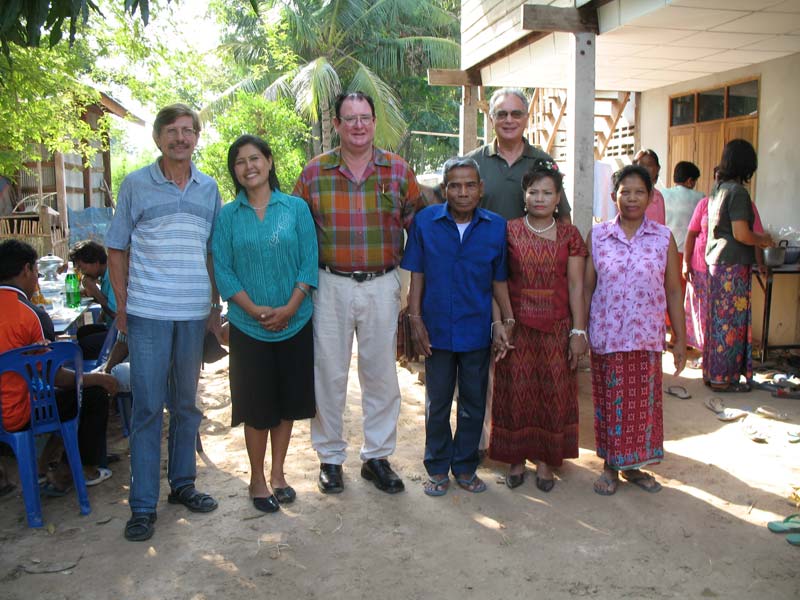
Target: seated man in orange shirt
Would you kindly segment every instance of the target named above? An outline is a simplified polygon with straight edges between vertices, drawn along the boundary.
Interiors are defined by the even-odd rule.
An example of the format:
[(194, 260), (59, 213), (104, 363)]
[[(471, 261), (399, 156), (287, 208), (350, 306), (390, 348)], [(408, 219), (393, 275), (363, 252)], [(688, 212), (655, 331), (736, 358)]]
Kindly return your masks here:
[[(31, 304), (29, 300), (38, 283), (37, 254), (32, 246), (17, 240), (8, 240), (0, 244), (0, 353), (16, 348), (55, 340), (52, 322), (44, 310)], [(80, 452), (86, 475), (88, 485), (96, 485), (110, 476), (110, 470), (96, 468), (104, 459), (109, 396), (116, 392), (116, 380), (106, 373), (86, 373), (83, 378), (84, 385), (78, 434)], [(9, 431), (18, 431), (28, 426), (30, 419), (30, 406), (27, 386), (22, 378), (11, 373), (0, 376), (2, 410), (0, 416), (4, 428)], [(62, 368), (56, 377), (56, 383), (61, 387), (57, 395), (59, 414), (62, 420), (74, 418), (77, 408), (75, 390), (68, 388), (74, 385), (74, 373)], [(48, 474), (49, 481), (42, 487), (42, 494), (54, 496), (65, 495), (71, 481), (71, 473), (62, 452), (57, 468)], [(40, 473), (47, 464), (47, 457), (55, 455), (54, 446), (61, 439), (53, 436), (44, 450)]]

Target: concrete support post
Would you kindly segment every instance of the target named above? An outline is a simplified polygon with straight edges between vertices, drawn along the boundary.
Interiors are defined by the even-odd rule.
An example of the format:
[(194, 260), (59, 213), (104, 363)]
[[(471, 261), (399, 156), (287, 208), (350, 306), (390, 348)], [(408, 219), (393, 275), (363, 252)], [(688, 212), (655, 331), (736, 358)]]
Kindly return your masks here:
[(572, 203), (572, 220), (585, 237), (592, 225), (593, 188), (594, 184), (594, 113), (595, 91), (595, 35), (590, 33), (578, 33), (573, 35), (572, 70), (568, 90), (567, 112), (568, 120), (568, 160), (567, 171), (571, 184), (566, 191)]
[(462, 86), (462, 101), (459, 114), (460, 118), (459, 155), (463, 156), (470, 151), (478, 147), (478, 136), (477, 125), (478, 103), (479, 90), (477, 86)]

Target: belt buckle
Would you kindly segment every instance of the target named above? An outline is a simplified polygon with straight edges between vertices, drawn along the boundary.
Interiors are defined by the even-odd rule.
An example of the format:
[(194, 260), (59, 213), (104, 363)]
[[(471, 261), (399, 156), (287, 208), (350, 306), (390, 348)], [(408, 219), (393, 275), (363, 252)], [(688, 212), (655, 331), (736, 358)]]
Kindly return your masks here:
[(359, 283), (372, 279), (373, 274), (368, 272), (358, 271), (352, 271), (351, 276), (355, 281)]

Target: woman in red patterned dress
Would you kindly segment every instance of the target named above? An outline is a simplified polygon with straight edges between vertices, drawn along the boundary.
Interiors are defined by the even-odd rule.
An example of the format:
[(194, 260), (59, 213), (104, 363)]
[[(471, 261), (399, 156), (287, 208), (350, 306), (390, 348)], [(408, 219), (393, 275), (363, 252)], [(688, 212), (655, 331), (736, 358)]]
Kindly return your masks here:
[(583, 275), (587, 249), (576, 226), (557, 221), (556, 209), (562, 188), (563, 176), (552, 161), (540, 160), (523, 178), (522, 185), (525, 192), (526, 216), (508, 222), (507, 229), (509, 273), (508, 285), (516, 321), (512, 342), (495, 346), (497, 361), (494, 377), (491, 432), (489, 455), (492, 459), (510, 464), (505, 484), (512, 489), (524, 483), (525, 461), (532, 460), (537, 466), (536, 485), (542, 492), (549, 492), (554, 486), (553, 468), (559, 467), (565, 458), (578, 458), (578, 412), (576, 370), (578, 360), (587, 350), (583, 288)]

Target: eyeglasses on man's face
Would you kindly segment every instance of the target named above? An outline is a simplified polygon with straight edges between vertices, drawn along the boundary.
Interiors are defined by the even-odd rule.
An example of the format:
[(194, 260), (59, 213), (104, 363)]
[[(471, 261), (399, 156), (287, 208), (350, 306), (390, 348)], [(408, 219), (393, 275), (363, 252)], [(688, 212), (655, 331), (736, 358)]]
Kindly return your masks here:
[(371, 115), (353, 115), (343, 116), (340, 118), (341, 122), (342, 122), (348, 126), (353, 126), (357, 124), (367, 125), (373, 122), (375, 118)]
[(193, 138), (197, 135), (197, 131), (192, 128), (186, 127), (182, 128), (172, 127), (167, 127), (162, 131), (167, 138), (172, 139), (176, 139), (180, 136), (186, 138)]
[(521, 110), (515, 110), (509, 111), (503, 110), (499, 110), (493, 113), (493, 118), (496, 120), (504, 120), (510, 117), (516, 120), (518, 120), (526, 116), (528, 112)]

